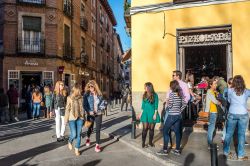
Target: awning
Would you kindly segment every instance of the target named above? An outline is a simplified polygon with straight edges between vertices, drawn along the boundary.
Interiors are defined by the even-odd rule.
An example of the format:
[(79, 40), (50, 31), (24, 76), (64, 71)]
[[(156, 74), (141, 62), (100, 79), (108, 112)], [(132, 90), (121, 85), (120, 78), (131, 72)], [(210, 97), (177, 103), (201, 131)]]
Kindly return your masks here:
[(131, 57), (131, 49), (127, 50), (123, 55), (122, 58), (122, 62), (124, 62), (130, 59)]

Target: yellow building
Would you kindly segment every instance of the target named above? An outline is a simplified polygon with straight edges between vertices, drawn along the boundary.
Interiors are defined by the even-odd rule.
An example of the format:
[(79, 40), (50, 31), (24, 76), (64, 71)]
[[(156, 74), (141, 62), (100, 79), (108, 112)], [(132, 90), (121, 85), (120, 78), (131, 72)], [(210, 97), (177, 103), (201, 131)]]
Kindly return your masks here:
[(144, 89), (144, 83), (149, 81), (152, 82), (160, 98), (160, 104), (164, 101), (166, 92), (169, 88), (169, 83), (172, 78), (172, 71), (177, 69), (182, 71), (184, 76), (188, 70), (195, 73), (196, 81), (202, 76), (208, 76), (219, 75), (227, 79), (237, 74), (242, 74), (246, 82), (247, 87), (250, 87), (250, 63), (250, 22), (247, 20), (250, 15), (250, 0), (204, 0), (206, 1), (195, 0), (132, 0), (130, 11), (131, 21), (132, 51), (132, 79), (133, 105), (136, 111), (140, 111), (141, 100)]

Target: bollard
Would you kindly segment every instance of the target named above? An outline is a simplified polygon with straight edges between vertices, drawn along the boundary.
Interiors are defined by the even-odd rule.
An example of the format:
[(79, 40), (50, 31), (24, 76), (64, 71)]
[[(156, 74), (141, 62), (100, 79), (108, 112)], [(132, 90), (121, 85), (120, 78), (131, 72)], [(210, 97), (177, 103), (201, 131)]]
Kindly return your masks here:
[(132, 128), (131, 135), (131, 139), (136, 139), (136, 121), (132, 121)]
[(210, 147), (211, 162), (211, 166), (218, 166), (218, 161), (217, 148), (217, 144), (211, 144)]

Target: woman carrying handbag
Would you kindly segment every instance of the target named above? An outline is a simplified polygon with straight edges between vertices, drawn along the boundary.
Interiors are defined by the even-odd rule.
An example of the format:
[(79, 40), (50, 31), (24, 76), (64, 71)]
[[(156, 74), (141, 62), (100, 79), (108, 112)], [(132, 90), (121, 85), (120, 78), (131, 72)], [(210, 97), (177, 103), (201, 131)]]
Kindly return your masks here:
[(96, 143), (95, 150), (96, 152), (100, 152), (101, 151), (100, 142), (100, 133), (102, 121), (102, 116), (103, 112), (105, 109), (105, 103), (103, 99), (102, 94), (96, 81), (92, 80), (90, 80), (87, 84), (85, 88), (85, 93), (83, 98), (84, 102), (83, 100), (84, 111), (85, 110), (87, 114), (87, 123), (91, 126), (89, 127), (86, 125), (88, 127), (86, 143), (86, 146), (90, 146), (90, 136), (93, 131), (94, 123), (95, 121), (96, 129)]

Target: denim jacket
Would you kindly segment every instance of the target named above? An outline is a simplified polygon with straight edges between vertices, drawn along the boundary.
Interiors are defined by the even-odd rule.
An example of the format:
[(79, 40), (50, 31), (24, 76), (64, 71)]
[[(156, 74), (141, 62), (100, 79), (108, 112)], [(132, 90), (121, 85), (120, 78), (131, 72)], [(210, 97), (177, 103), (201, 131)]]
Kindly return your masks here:
[[(85, 93), (83, 97), (83, 106), (85, 110), (87, 113), (95, 111), (94, 110), (94, 97), (93, 95), (89, 93)], [(106, 106), (105, 107), (105, 103), (102, 96), (97, 96), (99, 100), (99, 102), (97, 108), (98, 108), (97, 110), (97, 114), (98, 114), (102, 113), (102, 110), (104, 110)]]

